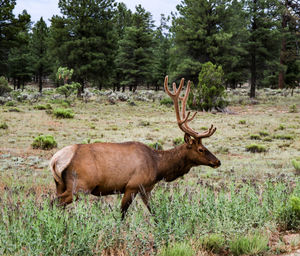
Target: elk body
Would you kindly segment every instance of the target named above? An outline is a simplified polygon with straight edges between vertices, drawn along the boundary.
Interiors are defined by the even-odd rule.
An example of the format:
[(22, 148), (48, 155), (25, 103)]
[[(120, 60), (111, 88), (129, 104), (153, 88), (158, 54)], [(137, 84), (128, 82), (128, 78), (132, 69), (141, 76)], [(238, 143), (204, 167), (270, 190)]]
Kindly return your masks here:
[[(122, 218), (124, 218), (127, 210), (135, 196), (139, 193), (143, 201), (151, 213), (149, 199), (150, 193), (154, 186), (161, 180), (172, 181), (189, 172), (192, 167), (202, 165), (206, 165), (215, 168), (219, 167), (221, 164), (219, 160), (202, 145), (202, 138), (209, 137), (217, 130), (213, 126), (205, 132), (199, 134), (187, 125), (194, 118), (196, 113), (190, 118), (190, 112), (185, 112), (186, 104), (190, 89), (190, 81), (188, 82), (185, 97), (180, 97), (179, 95), (183, 87), (184, 79), (181, 80), (179, 88), (173, 83), (173, 93), (168, 90), (168, 77), (166, 77), (164, 86), (166, 91), (173, 101), (178, 125), (181, 130), (185, 133), (184, 138), (185, 143), (170, 150), (155, 150), (139, 142), (111, 143), (78, 144), (65, 147), (56, 153), (52, 158), (50, 162), (50, 167), (55, 181), (57, 193), (57, 198), (62, 206), (71, 203), (73, 199), (73, 195), (80, 191), (98, 196), (119, 193), (124, 193), (121, 203)], [(181, 108), (181, 112), (179, 101), (182, 101)]]

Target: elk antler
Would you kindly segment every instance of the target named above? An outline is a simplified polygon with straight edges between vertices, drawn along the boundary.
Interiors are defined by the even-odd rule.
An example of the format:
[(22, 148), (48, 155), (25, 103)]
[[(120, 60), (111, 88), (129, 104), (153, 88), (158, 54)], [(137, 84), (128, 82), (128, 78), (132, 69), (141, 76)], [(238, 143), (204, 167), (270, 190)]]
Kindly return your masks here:
[[(186, 103), (189, 95), (190, 89), (190, 81), (188, 81), (185, 95), (182, 97), (179, 96), (183, 86), (184, 82), (184, 78), (181, 79), (180, 84), (178, 90), (175, 83), (173, 83), (173, 93), (169, 91), (168, 86), (168, 76), (166, 76), (165, 79), (164, 86), (165, 90), (169, 96), (170, 96), (173, 101), (177, 120), (178, 125), (181, 130), (187, 134), (197, 139), (203, 138), (212, 136), (216, 130), (217, 129), (213, 127), (213, 125), (206, 131), (202, 133), (199, 133), (194, 130), (188, 126), (188, 123), (193, 120), (197, 113), (196, 111), (190, 119), (189, 117), (191, 113), (189, 111), (186, 116)], [(180, 114), (180, 108), (178, 100), (182, 101), (181, 108), (181, 117)]]

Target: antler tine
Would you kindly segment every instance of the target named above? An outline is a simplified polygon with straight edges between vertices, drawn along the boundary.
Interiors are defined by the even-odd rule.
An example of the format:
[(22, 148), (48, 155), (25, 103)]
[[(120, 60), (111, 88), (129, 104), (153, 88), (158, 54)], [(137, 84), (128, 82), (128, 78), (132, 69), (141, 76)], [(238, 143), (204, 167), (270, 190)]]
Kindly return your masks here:
[[(216, 130), (217, 129), (212, 126), (206, 132), (200, 133), (197, 132), (188, 126), (188, 123), (192, 121), (195, 117), (197, 113), (196, 111), (191, 118), (189, 118), (191, 113), (191, 112), (186, 113), (186, 105), (187, 101), (190, 91), (190, 81), (188, 81), (186, 91), (184, 97), (180, 97), (179, 95), (183, 87), (184, 83), (184, 78), (181, 79), (180, 84), (178, 89), (177, 90), (176, 85), (177, 84), (173, 83), (173, 93), (169, 91), (168, 86), (168, 76), (166, 76), (165, 79), (164, 88), (168, 95), (172, 98), (174, 105), (177, 121), (179, 127), (182, 131), (195, 138), (196, 139), (208, 137), (210, 137)], [(180, 109), (178, 100), (182, 100), (181, 111), (181, 117), (180, 114)]]

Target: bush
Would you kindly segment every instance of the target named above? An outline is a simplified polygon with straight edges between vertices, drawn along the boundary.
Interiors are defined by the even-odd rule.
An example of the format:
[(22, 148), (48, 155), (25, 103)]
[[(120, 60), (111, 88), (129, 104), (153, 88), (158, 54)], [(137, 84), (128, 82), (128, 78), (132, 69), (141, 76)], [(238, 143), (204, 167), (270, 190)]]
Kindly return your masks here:
[(289, 112), (292, 113), (297, 113), (298, 111), (297, 112), (297, 108), (296, 104), (294, 104), (289, 107)]
[(5, 103), (5, 106), (7, 106), (11, 107), (16, 106), (15, 102), (13, 101), (9, 101)]
[(4, 122), (2, 123), (0, 123), (0, 129), (8, 129), (8, 125)]
[(281, 208), (278, 215), (279, 221), (281, 225), (281, 228), (289, 230), (293, 229), (295, 230), (299, 230), (300, 228), (300, 197), (299, 197), (295, 195), (291, 195), (285, 206)]
[(276, 134), (278, 135), (274, 135), (274, 139), (287, 140), (293, 140), (294, 138), (294, 136), (290, 134)]
[(0, 79), (0, 96), (4, 95), (4, 94), (12, 91), (12, 90), (8, 84), (8, 81), (4, 78), (6, 77), (1, 76)]
[(161, 143), (160, 142), (156, 142), (154, 143), (149, 143), (148, 146), (154, 149), (159, 150), (163, 150), (163, 147)]
[(181, 243), (176, 243), (172, 245), (166, 247), (162, 249), (162, 251), (157, 255), (162, 256), (193, 256), (194, 254), (194, 252), (190, 245), (187, 243), (183, 242)]
[(50, 104), (45, 104), (47, 105), (38, 105), (34, 106), (34, 109), (41, 110), (53, 109), (52, 108)]
[(73, 93), (80, 88), (80, 84), (78, 83), (73, 82), (70, 84), (66, 84), (57, 88), (56, 91), (60, 94), (65, 96), (65, 98), (67, 98)]
[(241, 120), (240, 119), (239, 124), (246, 124), (246, 120)]
[(255, 234), (246, 236), (242, 236), (232, 240), (229, 244), (230, 251), (231, 251), (233, 255), (258, 255), (268, 250), (268, 237), (257, 233)]
[(215, 253), (219, 253), (224, 249), (225, 245), (225, 240), (223, 236), (219, 234), (210, 234), (200, 239), (200, 244), (204, 249)]
[(191, 89), (191, 94), (188, 101), (188, 104), (190, 108), (203, 110), (208, 111), (212, 110), (214, 108), (218, 110), (226, 107), (228, 103), (225, 99), (226, 95), (225, 87), (223, 85), (223, 78), (224, 74), (221, 66), (217, 66), (211, 63), (212, 62), (207, 62), (202, 65), (201, 71), (199, 74), (199, 83), (196, 89), (192, 84)]
[(169, 97), (165, 97), (167, 98), (162, 98), (164, 99), (160, 100), (160, 104), (162, 105), (171, 106), (173, 105), (173, 100)]
[(33, 144), (32, 142), (32, 147), (35, 149), (39, 149), (48, 150), (57, 147), (57, 143), (53, 137), (54, 136), (48, 135), (40, 135), (35, 138)]
[(72, 110), (70, 109), (56, 108), (58, 109), (54, 109), (53, 112), (54, 116), (58, 118), (73, 118), (74, 116), (74, 114)]
[(251, 140), (260, 140), (261, 139), (260, 135), (256, 134), (251, 134), (250, 137)]
[(266, 131), (261, 131), (260, 130), (259, 135), (265, 137), (271, 135)]
[(180, 145), (184, 143), (184, 138), (180, 137), (176, 138), (174, 138), (173, 141), (173, 145), (175, 146)]
[(300, 172), (300, 161), (298, 161), (295, 159), (293, 159), (292, 162), (293, 167), (294, 167), (297, 172)]
[(256, 144), (254, 143), (252, 144), (251, 144), (247, 146), (246, 147), (246, 151), (249, 151), (253, 153), (259, 153), (266, 152), (267, 150), (266, 146), (260, 144)]

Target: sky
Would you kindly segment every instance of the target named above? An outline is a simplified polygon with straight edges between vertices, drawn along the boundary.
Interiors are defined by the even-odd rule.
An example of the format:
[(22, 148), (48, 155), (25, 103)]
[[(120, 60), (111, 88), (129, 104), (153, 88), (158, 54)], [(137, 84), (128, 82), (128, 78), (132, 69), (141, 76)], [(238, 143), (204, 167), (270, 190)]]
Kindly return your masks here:
[[(40, 19), (41, 15), (45, 21), (50, 25), (49, 19), (54, 15), (60, 15), (60, 11), (58, 7), (58, 0), (17, 0), (16, 6), (14, 10), (14, 14), (17, 15), (21, 13), (25, 8), (31, 16), (31, 19), (34, 23)], [(141, 4), (143, 8), (144, 8), (152, 14), (156, 25), (159, 25), (160, 17), (161, 12), (166, 15), (170, 15), (170, 13), (176, 11), (176, 5), (180, 3), (180, 0), (123, 0), (115, 2), (124, 2), (128, 8), (134, 11), (136, 5)]]

